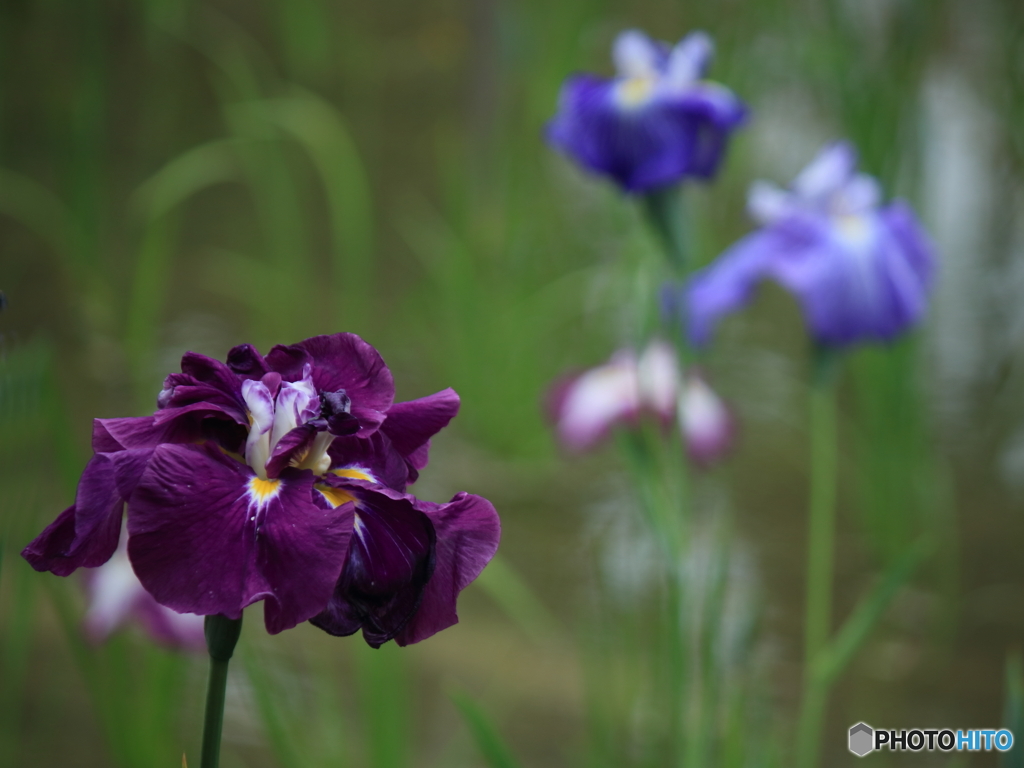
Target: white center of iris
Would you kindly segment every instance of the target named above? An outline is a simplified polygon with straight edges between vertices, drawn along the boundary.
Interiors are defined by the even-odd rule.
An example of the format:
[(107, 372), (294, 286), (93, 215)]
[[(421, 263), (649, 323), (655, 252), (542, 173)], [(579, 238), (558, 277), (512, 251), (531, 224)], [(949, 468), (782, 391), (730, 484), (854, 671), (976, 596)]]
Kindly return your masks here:
[(624, 78), (616, 84), (614, 92), (616, 102), (622, 108), (630, 110), (636, 109), (646, 104), (653, 96), (656, 84), (656, 77), (649, 75)]
[[(242, 385), (242, 396), (248, 410), (250, 426), (245, 448), (245, 460), (261, 480), (267, 480), (267, 465), (280, 441), (294, 429), (320, 416), (320, 399), (311, 379), (311, 368), (307, 363), (302, 380), (292, 382), (281, 382), (276, 393), (272, 393), (266, 384), (259, 380), (245, 380)], [(334, 436), (325, 431), (317, 434), (312, 443), (296, 465), (300, 468), (311, 469), (317, 474), (324, 474), (329, 467), (330, 460), (326, 452)]]
[(866, 216), (854, 214), (843, 214), (833, 217), (840, 237), (848, 244), (855, 247), (864, 245), (869, 239), (871, 235), (871, 227)]

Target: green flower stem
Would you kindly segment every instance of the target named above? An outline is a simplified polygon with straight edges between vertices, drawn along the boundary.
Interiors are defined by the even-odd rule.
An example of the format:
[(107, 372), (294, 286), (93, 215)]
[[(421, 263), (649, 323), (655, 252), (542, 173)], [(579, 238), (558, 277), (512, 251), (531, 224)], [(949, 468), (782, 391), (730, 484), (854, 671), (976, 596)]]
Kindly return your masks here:
[(685, 227), (682, 202), (682, 184), (676, 184), (658, 188), (643, 195), (643, 205), (649, 222), (661, 241), (667, 258), (678, 277), (684, 277), (687, 272), (688, 262), (685, 244)]
[(241, 631), (242, 619), (233, 620), (221, 615), (206, 616), (204, 627), (207, 645), (211, 661), (206, 703), (200, 768), (218, 768), (223, 722), (228, 666)]
[[(683, 570), (689, 518), (689, 482), (684, 445), (677, 445), (679, 450), (660, 451), (655, 446), (666, 445), (662, 436), (641, 431), (627, 435), (624, 447), (648, 522), (665, 559), (667, 574), (663, 636), (665, 647), (664, 689), (667, 696), (667, 720), (669, 728), (670, 765), (698, 765), (702, 762), (706, 747), (703, 701), (692, 702), (694, 695), (700, 696), (705, 688), (691, 671), (688, 662), (693, 654), (686, 622), (687, 589)], [(646, 218), (663, 248), (669, 270), (676, 280), (685, 280), (690, 266), (686, 243), (686, 226), (681, 183), (649, 191), (642, 198)], [(672, 317), (670, 334), (685, 365), (693, 356), (677, 319)], [(697, 704), (697, 729), (688, 728), (686, 711), (688, 702)]]
[(831, 630), (831, 605), (834, 561), (835, 517), (837, 471), (837, 431), (835, 397), (835, 383), (839, 360), (838, 353), (826, 348), (818, 348), (814, 360), (815, 367), (810, 397), (810, 499), (805, 626), (804, 687), (797, 738), (797, 768), (814, 768), (818, 760), (821, 727), (826, 706), (829, 684), (817, 671), (816, 662), (826, 647)]
[(640, 495), (641, 507), (664, 560), (667, 576), (663, 619), (664, 675), (660, 683), (667, 698), (665, 714), (669, 728), (669, 750), (673, 756), (670, 765), (689, 765), (687, 750), (694, 752), (693, 744), (688, 744), (687, 731), (684, 721), (687, 697), (693, 683), (686, 660), (690, 652), (687, 642), (684, 606), (687, 598), (683, 569), (683, 563), (686, 545), (688, 513), (687, 472), (682, 456), (673, 451), (660, 451), (655, 447), (664, 443), (657, 435), (643, 429), (622, 432), (620, 445), (627, 460), (634, 484)]

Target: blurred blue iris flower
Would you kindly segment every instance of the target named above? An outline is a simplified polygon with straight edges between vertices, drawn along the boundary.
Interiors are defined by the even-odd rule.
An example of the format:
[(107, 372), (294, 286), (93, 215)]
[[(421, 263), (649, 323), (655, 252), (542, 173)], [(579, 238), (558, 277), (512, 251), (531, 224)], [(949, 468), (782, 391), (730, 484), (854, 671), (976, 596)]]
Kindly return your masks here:
[(716, 173), (730, 133), (745, 120), (746, 106), (725, 86), (702, 79), (713, 54), (713, 44), (707, 33), (693, 32), (672, 48), (634, 29), (619, 34), (612, 49), (618, 75), (610, 79), (582, 73), (570, 77), (561, 89), (558, 112), (547, 127), (547, 138), (553, 145), (590, 170), (610, 176), (627, 192), (640, 193), (675, 183), (688, 175), (708, 179)]
[(802, 308), (810, 335), (822, 346), (841, 348), (864, 341), (889, 341), (919, 321), (925, 312), (935, 269), (935, 249), (907, 202), (897, 200), (880, 207), (880, 189), (877, 180), (856, 170), (857, 153), (849, 143), (837, 142), (826, 146), (785, 191), (767, 182), (755, 182), (748, 196), (748, 211), (763, 227), (737, 242), (708, 267), (693, 276), (684, 294), (690, 339), (696, 346), (707, 344), (720, 317), (747, 304), (760, 280), (770, 277), (794, 294)]

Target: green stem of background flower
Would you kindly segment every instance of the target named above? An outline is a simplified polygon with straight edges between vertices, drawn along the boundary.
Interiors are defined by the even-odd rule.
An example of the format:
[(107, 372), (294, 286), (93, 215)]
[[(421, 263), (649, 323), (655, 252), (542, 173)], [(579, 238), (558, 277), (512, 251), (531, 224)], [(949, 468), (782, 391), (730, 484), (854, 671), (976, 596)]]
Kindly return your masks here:
[[(706, 713), (702, 702), (697, 703), (698, 726), (692, 734), (686, 723), (686, 702), (694, 696), (696, 683), (698, 695), (703, 691), (688, 663), (694, 653), (688, 642), (686, 607), (689, 597), (683, 571), (690, 506), (685, 447), (680, 445), (680, 454), (660, 463), (649, 445), (663, 443), (656, 438), (638, 452), (636, 442), (631, 449), (636, 482), (643, 495), (655, 535), (665, 554), (668, 578), (664, 621), (666, 656), (667, 715), (669, 724), (669, 747), (673, 765), (700, 765), (703, 760), (706, 739), (701, 731)], [(685, 280), (690, 266), (687, 251), (686, 222), (681, 182), (647, 192), (642, 199), (647, 220), (661, 244), (669, 268), (675, 280)], [(666, 318), (671, 327), (668, 336), (674, 340), (681, 360), (686, 364), (693, 356), (677, 317)]]
[(643, 199), (644, 208), (649, 222), (661, 241), (668, 259), (678, 276), (683, 277), (687, 274), (687, 256), (685, 244), (685, 226), (682, 199), (682, 184), (676, 184), (658, 188), (644, 194)]
[(815, 353), (813, 378), (810, 397), (810, 500), (805, 625), (805, 640), (804, 685), (797, 739), (797, 764), (799, 768), (812, 768), (817, 764), (821, 727), (827, 702), (828, 684), (816, 671), (816, 662), (825, 648), (831, 631), (831, 606), (834, 562), (835, 516), (837, 473), (837, 434), (835, 388), (839, 362), (838, 352), (825, 348), (818, 348)]
[(211, 661), (205, 712), (200, 768), (218, 768), (223, 722), (228, 666), (241, 631), (242, 619), (233, 620), (221, 615), (206, 616), (204, 628), (207, 645)]

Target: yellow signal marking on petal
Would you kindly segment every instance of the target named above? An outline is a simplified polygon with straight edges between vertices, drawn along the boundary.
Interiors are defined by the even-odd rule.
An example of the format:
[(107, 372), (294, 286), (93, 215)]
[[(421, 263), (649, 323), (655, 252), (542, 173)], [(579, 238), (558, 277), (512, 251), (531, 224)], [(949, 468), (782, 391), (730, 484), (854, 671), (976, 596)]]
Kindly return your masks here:
[(650, 77), (634, 77), (619, 83), (616, 89), (616, 96), (620, 105), (626, 108), (635, 108), (641, 106), (649, 99), (653, 92), (655, 83), (654, 79)]
[(218, 445), (218, 448), (223, 454), (232, 458), (243, 464), (246, 464), (244, 457), (240, 454), (236, 452), (228, 450)]
[(281, 481), (278, 479), (262, 479), (258, 477), (253, 477), (249, 483), (249, 488), (252, 498), (260, 504), (267, 502), (279, 492)]
[(357, 501), (353, 495), (342, 489), (336, 488), (323, 484), (316, 484), (315, 487), (332, 506), (336, 508), (351, 501)]
[(330, 471), (337, 476), (362, 480), (370, 482), (375, 482), (373, 478), (368, 474), (356, 469), (345, 468), (332, 470)]
[(860, 215), (845, 214), (837, 217), (837, 223), (840, 231), (847, 240), (854, 243), (864, 242), (868, 238), (870, 231), (866, 218)]

